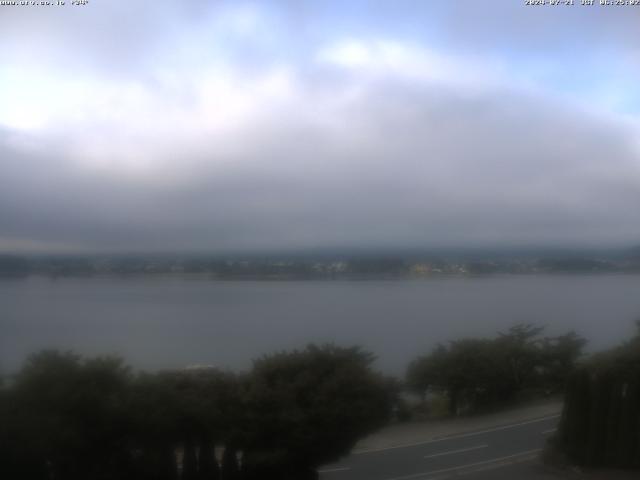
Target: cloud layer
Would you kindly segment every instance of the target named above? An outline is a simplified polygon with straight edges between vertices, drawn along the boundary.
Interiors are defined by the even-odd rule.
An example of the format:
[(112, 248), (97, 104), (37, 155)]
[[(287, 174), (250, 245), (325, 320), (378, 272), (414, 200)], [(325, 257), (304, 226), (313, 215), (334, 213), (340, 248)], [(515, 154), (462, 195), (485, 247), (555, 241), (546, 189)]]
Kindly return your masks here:
[(614, 245), (639, 242), (640, 218), (634, 206), (640, 203), (640, 98), (632, 86), (640, 77), (638, 45), (630, 42), (640, 10), (575, 7), (559, 12), (515, 8), (513, 2), (496, 2), (480, 10), (476, 2), (456, 2), (455, 6), (373, 3), (345, 7), (309, 2), (243, 4), (219, 2), (211, 6), (193, 2), (96, 2), (85, 8), (5, 8), (0, 24), (8, 39), (0, 59), (0, 249), (75, 251), (217, 251), (327, 247), (414, 247), (482, 245)]

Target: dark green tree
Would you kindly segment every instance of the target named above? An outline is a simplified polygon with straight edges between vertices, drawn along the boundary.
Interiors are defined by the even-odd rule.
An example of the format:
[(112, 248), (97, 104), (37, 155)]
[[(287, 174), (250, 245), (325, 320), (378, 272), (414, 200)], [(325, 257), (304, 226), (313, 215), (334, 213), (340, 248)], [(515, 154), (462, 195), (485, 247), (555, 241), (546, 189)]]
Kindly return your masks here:
[(565, 453), (572, 462), (582, 465), (601, 467), (640, 468), (640, 332), (635, 338), (619, 347), (594, 356), (570, 376), (565, 397), (565, 406), (555, 444), (556, 448)]
[(450, 413), (454, 415), (462, 411), (474, 411), (511, 401), (526, 388), (543, 388), (548, 391), (561, 388), (581, 354), (585, 341), (572, 332), (558, 337), (541, 338), (542, 328), (527, 324), (519, 324), (493, 339), (483, 339), (471, 338), (454, 341), (445, 346), (439, 344), (430, 354), (418, 358), (409, 365), (406, 376), (407, 385), (423, 397), (427, 390), (444, 392), (449, 399)]
[(571, 374), (581, 358), (587, 341), (572, 331), (566, 334), (555, 337), (545, 337), (541, 343), (541, 368), (539, 372), (542, 385), (550, 391), (563, 391), (567, 379)]
[(193, 370), (173, 371), (141, 375), (134, 384), (133, 392), (132, 409), (136, 423), (137, 444), (142, 451), (151, 450), (155, 451), (149, 458), (158, 460), (164, 464), (167, 453), (173, 457), (173, 452), (179, 447), (184, 447), (183, 464), (183, 478), (196, 478), (206, 474), (210, 471), (212, 476), (218, 473), (217, 466), (212, 457), (214, 438), (223, 440), (240, 428), (239, 413), (242, 409), (239, 388), (235, 375), (210, 368)]
[(127, 390), (131, 379), (128, 369), (119, 359), (103, 358), (84, 360), (74, 354), (46, 351), (31, 357), (15, 379), (8, 408), (15, 435), (13, 442), (18, 464), (14, 460), (12, 468), (17, 469), (15, 478), (27, 478), (20, 472), (28, 470), (33, 478), (96, 479), (126, 478), (130, 471), (130, 458), (127, 441), (128, 424), (125, 410)]
[(240, 467), (238, 463), (238, 451), (230, 444), (225, 446), (223, 454), (222, 463), (222, 480), (236, 480), (240, 478)]
[(213, 445), (210, 439), (206, 436), (201, 439), (199, 452), (198, 455), (198, 480), (220, 480), (220, 470), (214, 455)]
[(532, 378), (536, 372), (536, 367), (542, 364), (541, 351), (541, 343), (540, 334), (544, 331), (544, 327), (535, 326), (531, 324), (517, 324), (509, 329), (506, 333), (500, 333), (496, 343), (497, 350), (508, 366), (513, 391), (517, 391), (523, 388)]
[(274, 354), (257, 360), (248, 379), (246, 397), (247, 425), (251, 426), (244, 440), (245, 464), (248, 470), (267, 470), (278, 478), (304, 479), (315, 478), (317, 466), (336, 460), (348, 453), (358, 439), (383, 425), (390, 415), (391, 397), (384, 378), (371, 370), (374, 357), (358, 348), (343, 348), (331, 345), (319, 346), (310, 345), (304, 350)]

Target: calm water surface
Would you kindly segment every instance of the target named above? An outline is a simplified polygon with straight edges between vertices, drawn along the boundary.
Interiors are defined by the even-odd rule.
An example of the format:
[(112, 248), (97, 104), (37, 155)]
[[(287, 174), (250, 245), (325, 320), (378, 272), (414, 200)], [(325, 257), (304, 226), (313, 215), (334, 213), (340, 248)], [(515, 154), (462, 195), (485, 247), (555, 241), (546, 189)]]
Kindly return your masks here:
[(151, 369), (199, 364), (210, 364), (233, 369), (244, 369), (250, 366), (252, 358), (275, 350), (303, 346), (309, 342), (335, 342), (342, 345), (359, 344), (377, 354), (379, 369), (399, 375), (413, 357), (426, 351), (439, 342), (471, 335), (491, 335), (517, 322), (528, 321), (547, 325), (550, 335), (573, 329), (589, 339), (591, 349), (606, 348), (623, 340), (634, 332), (633, 320), (640, 317), (640, 275), (549, 276), (517, 276), (460, 277), (397, 281), (359, 281), (225, 282), (196, 278), (169, 277), (60, 279), (34, 277), (18, 280), (0, 280), (0, 370), (14, 371), (29, 353), (47, 347), (71, 349), (84, 353), (116, 353), (138, 368)]

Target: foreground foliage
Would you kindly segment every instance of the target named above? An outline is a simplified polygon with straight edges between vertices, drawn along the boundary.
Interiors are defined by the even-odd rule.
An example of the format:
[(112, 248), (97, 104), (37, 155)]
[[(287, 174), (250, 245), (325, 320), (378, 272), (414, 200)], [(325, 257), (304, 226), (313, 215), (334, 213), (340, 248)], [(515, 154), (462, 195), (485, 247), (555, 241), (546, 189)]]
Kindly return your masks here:
[(607, 467), (640, 468), (640, 322), (639, 331), (635, 338), (618, 348), (596, 356), (580, 369), (573, 374), (568, 385), (565, 402), (565, 407), (558, 434), (554, 440), (554, 447), (565, 454), (572, 463), (594, 467)]
[(74, 354), (49, 351), (32, 356), (18, 374), (0, 389), (0, 463), (7, 478), (30, 480), (112, 480), (159, 480), (250, 479), (254, 478), (295, 479), (316, 478), (316, 466), (346, 455), (357, 439), (386, 422), (391, 406), (391, 396), (385, 380), (371, 370), (372, 356), (355, 348), (309, 346), (306, 350), (280, 353), (257, 360), (250, 374), (240, 376), (210, 368), (135, 375), (121, 360), (110, 358), (84, 359)]
[(423, 395), (429, 392), (442, 392), (448, 397), (450, 414), (455, 415), (463, 411), (471, 412), (509, 402), (526, 389), (535, 389), (546, 393), (561, 392), (567, 377), (574, 367), (581, 354), (586, 341), (573, 332), (556, 337), (542, 337), (543, 328), (525, 324), (516, 326), (492, 339), (469, 338), (451, 342), (447, 345), (439, 345), (431, 353), (412, 362), (407, 371), (407, 384), (415, 391)]

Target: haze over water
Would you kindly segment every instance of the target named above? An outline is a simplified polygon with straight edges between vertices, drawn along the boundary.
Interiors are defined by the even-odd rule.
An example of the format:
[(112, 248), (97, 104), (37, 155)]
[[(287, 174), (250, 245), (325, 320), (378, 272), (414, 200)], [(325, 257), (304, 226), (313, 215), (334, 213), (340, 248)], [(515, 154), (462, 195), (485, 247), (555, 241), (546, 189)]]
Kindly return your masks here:
[(490, 336), (518, 322), (533, 322), (547, 326), (550, 336), (573, 329), (588, 339), (590, 351), (605, 348), (621, 342), (635, 331), (633, 321), (640, 317), (640, 275), (513, 275), (477, 277), (449, 277), (420, 280), (314, 281), (216, 281), (195, 277), (109, 277), (48, 279), (43, 277), (0, 281), (0, 368), (4, 371), (14, 371), (28, 354), (42, 348), (72, 349), (80, 353), (121, 355), (136, 368), (154, 369), (206, 364), (237, 370), (249, 368), (252, 359), (278, 349), (302, 347), (309, 342), (333, 342), (343, 345), (360, 345), (378, 355), (377, 367), (388, 373), (401, 375), (410, 360), (428, 351), (437, 343), (469, 336)]

